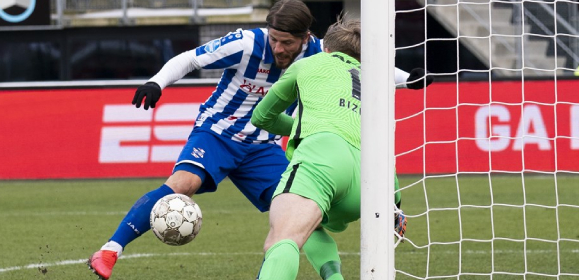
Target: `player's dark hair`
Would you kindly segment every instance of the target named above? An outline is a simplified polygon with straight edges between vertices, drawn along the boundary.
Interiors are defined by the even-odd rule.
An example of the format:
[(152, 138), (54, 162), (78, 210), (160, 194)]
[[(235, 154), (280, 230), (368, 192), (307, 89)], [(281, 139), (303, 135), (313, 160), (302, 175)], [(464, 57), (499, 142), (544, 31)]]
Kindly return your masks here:
[(331, 25), (328, 29), (324, 38), (323, 46), (331, 52), (341, 52), (350, 56), (360, 61), (361, 45), (361, 23), (359, 19), (355, 19), (345, 20), (341, 17), (339, 17), (337, 22)]
[(272, 28), (276, 30), (289, 33), (296, 37), (302, 37), (306, 36), (312, 23), (313, 17), (308, 7), (300, 0), (278, 0), (271, 8), (266, 18), (267, 26), (268, 28)]

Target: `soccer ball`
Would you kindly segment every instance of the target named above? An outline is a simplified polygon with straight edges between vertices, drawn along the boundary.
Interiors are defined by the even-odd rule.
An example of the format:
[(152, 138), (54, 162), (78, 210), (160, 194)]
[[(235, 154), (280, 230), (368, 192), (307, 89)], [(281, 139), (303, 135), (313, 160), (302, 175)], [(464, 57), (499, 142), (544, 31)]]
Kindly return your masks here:
[(170, 245), (178, 246), (186, 244), (190, 242), (196, 237), (200, 230), (202, 223), (202, 214), (199, 206), (188, 196), (181, 194), (171, 194), (162, 198), (154, 205), (150, 215), (150, 220), (151, 228), (156, 237), (163, 242)]

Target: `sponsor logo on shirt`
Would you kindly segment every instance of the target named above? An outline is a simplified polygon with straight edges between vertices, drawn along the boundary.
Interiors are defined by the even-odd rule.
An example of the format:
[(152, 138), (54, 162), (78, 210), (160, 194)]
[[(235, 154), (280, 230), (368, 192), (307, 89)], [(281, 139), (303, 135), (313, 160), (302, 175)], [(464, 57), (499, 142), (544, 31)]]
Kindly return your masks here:
[(209, 53), (213, 53), (216, 50), (221, 46), (221, 40), (219, 39), (215, 39), (215, 40), (208, 42), (205, 46), (205, 51)]
[(268, 90), (266, 90), (263, 86), (259, 86), (251, 83), (251, 82), (244, 79), (244, 81), (242, 85), (240, 85), (240, 88), (244, 90), (248, 93), (252, 93), (264, 96), (267, 94)]

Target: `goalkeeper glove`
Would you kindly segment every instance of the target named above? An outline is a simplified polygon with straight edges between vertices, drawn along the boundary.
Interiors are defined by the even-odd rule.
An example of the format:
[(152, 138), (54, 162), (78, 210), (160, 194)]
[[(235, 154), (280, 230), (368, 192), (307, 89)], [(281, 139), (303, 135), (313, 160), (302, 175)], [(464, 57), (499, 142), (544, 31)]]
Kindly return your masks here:
[(143, 99), (145, 99), (144, 106), (145, 111), (150, 107), (155, 109), (156, 104), (159, 100), (162, 94), (161, 87), (156, 83), (152, 82), (148, 82), (138, 87), (131, 103), (137, 107), (135, 108), (140, 108)]
[(403, 238), (406, 230), (407, 221), (407, 217), (404, 214), (402, 210), (398, 211), (400, 212), (395, 212), (394, 221), (394, 229), (396, 233), (401, 237), (399, 238)]
[[(416, 68), (412, 70), (411, 70), (410, 74), (406, 82), (407, 88), (417, 90), (426, 87), (431, 84), (434, 80), (433, 76), (428, 76), (424, 69), (420, 68)], [(426, 81), (424, 80), (426, 77)]]

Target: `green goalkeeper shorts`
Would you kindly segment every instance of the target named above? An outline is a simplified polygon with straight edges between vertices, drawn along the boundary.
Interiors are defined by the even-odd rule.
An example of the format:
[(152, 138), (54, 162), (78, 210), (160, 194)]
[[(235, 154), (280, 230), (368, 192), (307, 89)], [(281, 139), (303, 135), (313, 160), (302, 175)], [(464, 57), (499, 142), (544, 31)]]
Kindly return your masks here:
[(338, 135), (331, 133), (323, 132), (314, 134), (302, 139), (294, 153), (291, 161), (275, 191), (274, 197), (282, 193), (293, 193), (310, 199), (316, 202), (323, 213), (322, 226), (330, 231), (337, 232), (345, 230), (350, 222), (360, 219), (360, 150), (351, 145)]

